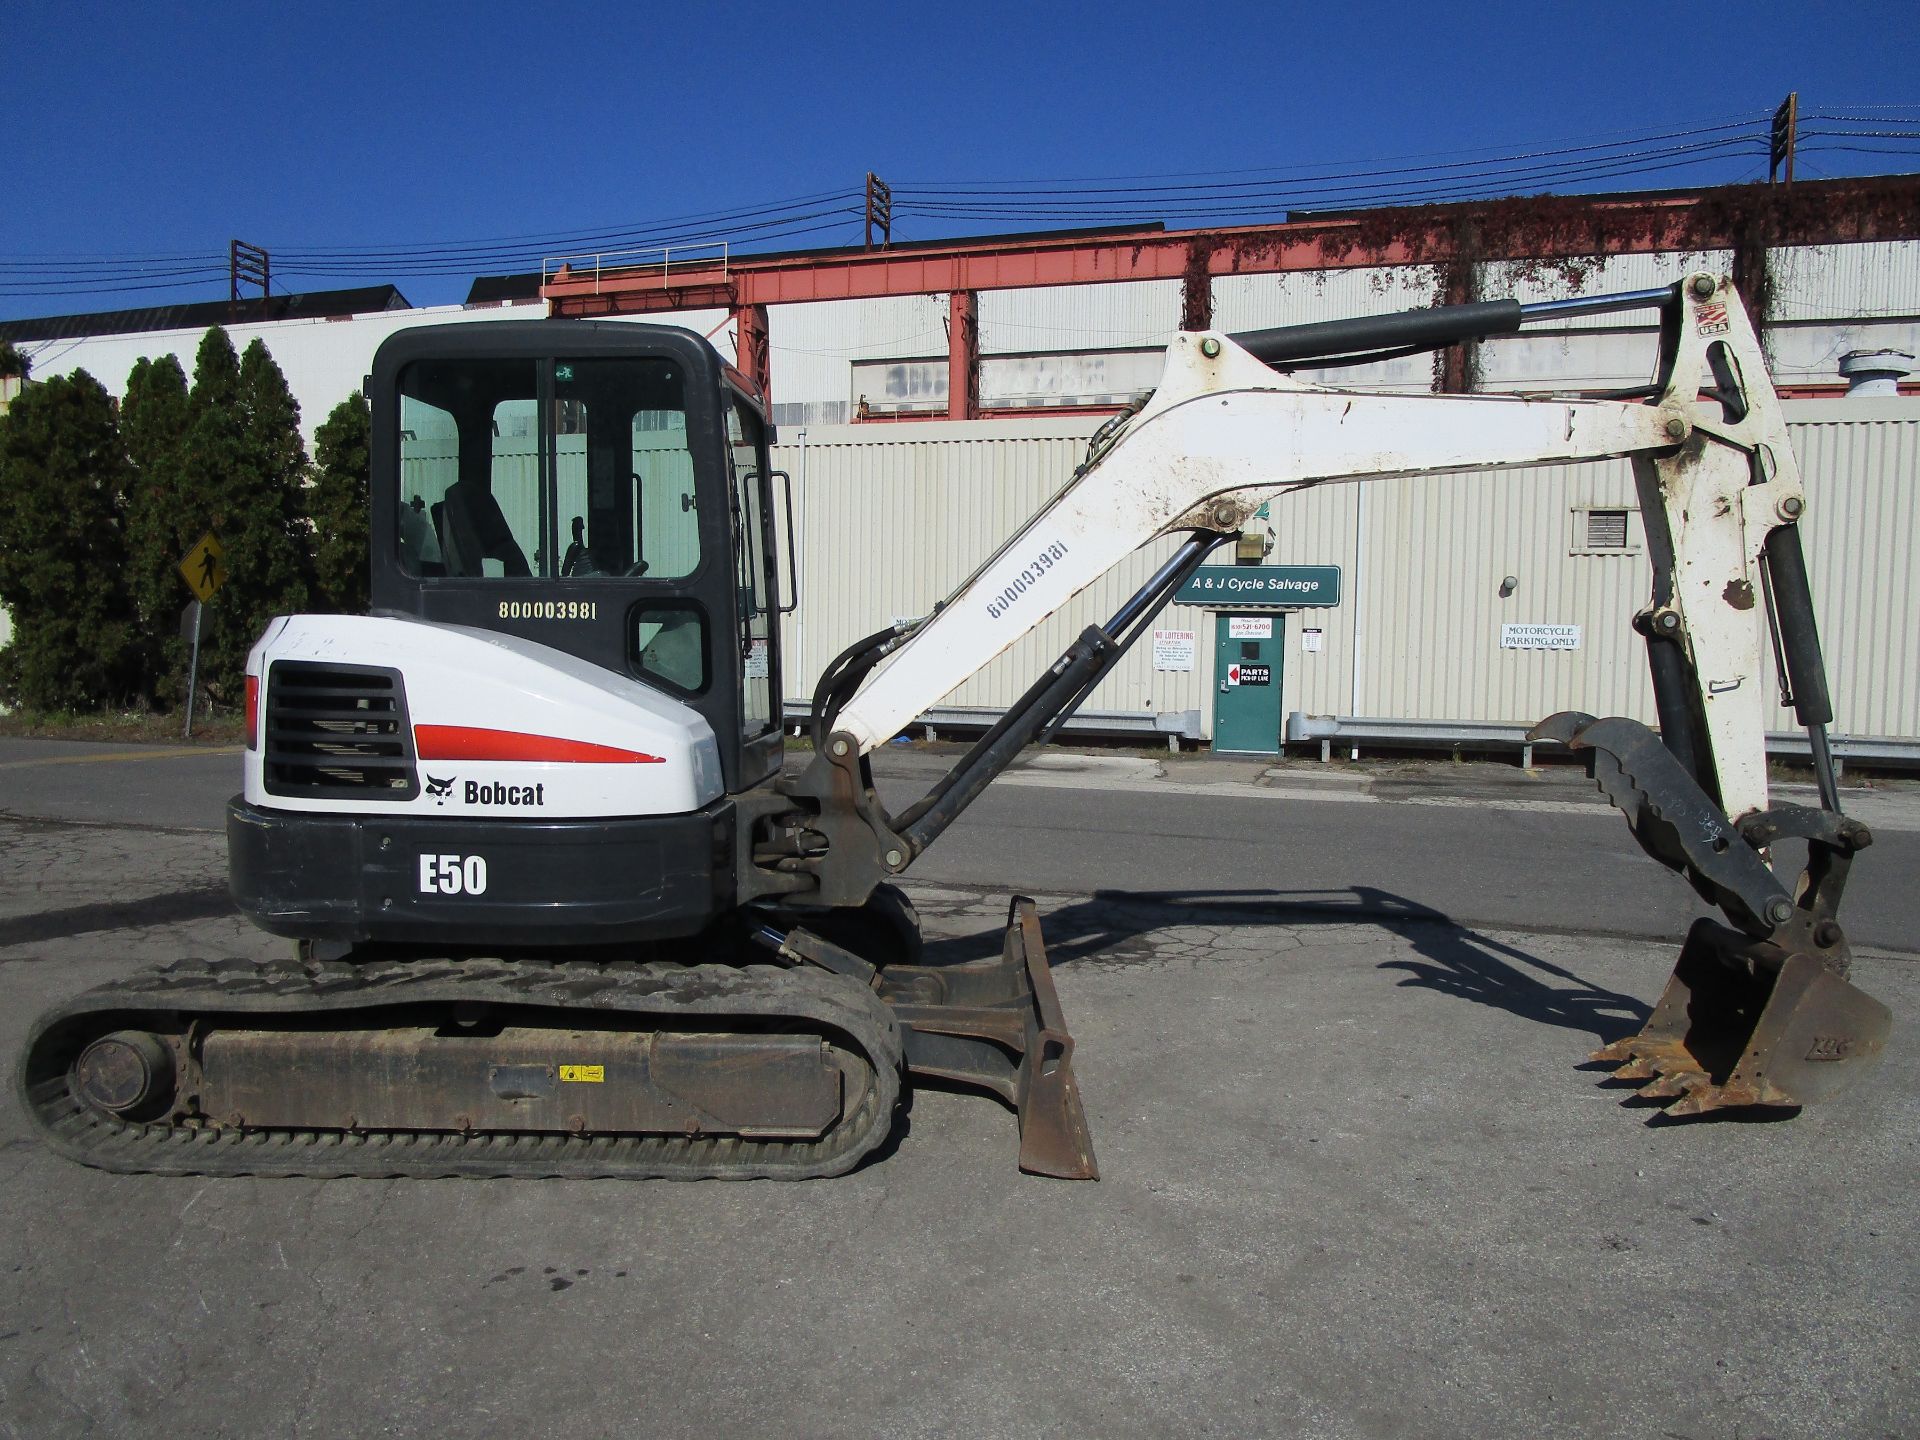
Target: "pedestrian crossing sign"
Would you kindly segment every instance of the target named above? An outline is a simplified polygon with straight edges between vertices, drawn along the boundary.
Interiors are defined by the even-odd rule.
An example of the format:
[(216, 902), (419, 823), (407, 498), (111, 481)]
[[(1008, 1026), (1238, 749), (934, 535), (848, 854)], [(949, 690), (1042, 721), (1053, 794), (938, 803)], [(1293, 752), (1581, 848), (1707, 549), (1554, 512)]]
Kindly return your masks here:
[(192, 547), (179, 564), (179, 569), (190, 588), (202, 603), (208, 602), (228, 577), (224, 561), (224, 548), (210, 530)]

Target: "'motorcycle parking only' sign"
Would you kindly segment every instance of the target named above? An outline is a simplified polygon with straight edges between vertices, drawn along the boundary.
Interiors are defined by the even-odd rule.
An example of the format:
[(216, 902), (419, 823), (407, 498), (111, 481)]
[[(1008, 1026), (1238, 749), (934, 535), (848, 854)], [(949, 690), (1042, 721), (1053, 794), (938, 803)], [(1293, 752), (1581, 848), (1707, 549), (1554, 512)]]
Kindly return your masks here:
[(1566, 624), (1528, 624), (1502, 623), (1499, 643), (1502, 649), (1579, 650), (1581, 642), (1581, 626)]

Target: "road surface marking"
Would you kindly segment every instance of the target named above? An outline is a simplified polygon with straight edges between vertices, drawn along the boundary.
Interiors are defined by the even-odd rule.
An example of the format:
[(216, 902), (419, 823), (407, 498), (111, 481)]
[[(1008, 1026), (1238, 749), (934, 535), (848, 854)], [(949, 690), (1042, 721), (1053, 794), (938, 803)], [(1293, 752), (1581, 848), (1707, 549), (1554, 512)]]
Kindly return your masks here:
[(235, 745), (190, 749), (132, 750), (98, 753), (76, 756), (52, 756), (33, 759), (0, 762), (0, 770), (55, 765), (117, 761), (195, 758), (202, 756), (224, 756), (240, 754), (243, 747)]

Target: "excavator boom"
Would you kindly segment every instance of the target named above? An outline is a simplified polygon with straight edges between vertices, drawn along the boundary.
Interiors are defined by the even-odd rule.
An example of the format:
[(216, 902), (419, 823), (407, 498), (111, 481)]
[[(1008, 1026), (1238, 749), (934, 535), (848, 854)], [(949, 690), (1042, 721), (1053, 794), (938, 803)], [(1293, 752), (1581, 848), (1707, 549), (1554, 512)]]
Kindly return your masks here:
[[(1600, 1059), (1633, 1060), (1682, 1114), (1727, 1105), (1794, 1105), (1828, 1092), (1882, 1049), (1889, 1022), (1885, 1009), (1847, 984), (1848, 951), (1835, 914), (1848, 862), (1872, 837), (1841, 815), (1823, 728), (1832, 717), (1797, 527), (1808, 502), (1758, 338), (1730, 281), (1700, 273), (1663, 289), (1527, 307), (1510, 301), (1233, 336), (1183, 333), (1170, 348), (1163, 383), (1137, 411), (1099, 436), (1077, 476), (923, 623), (874, 646), (888, 661), (870, 680), (826, 692), (814, 718), (823, 751), (796, 790), (822, 803), (824, 847), (792, 869), (810, 869), (837, 904), (881, 876), (901, 873), (1033, 736), (1056, 729), (1213, 545), (1235, 533), (1260, 506), (1317, 486), (1628, 457), (1633, 461), (1653, 567), (1649, 603), (1633, 622), (1647, 642), (1661, 733), (1625, 717), (1549, 716), (1531, 734), (1580, 751), (1644, 848), (1722, 910), (1731, 927), (1696, 932), (1687, 949), (1685, 999), (1669, 995), (1645, 1035), (1609, 1048)], [(1275, 368), (1516, 330), (1531, 320), (1640, 308), (1661, 311), (1661, 348), (1654, 383), (1628, 397), (1378, 395), (1309, 384)], [(1172, 535), (1186, 539), (1127, 607), (1081, 639), (926, 799), (894, 818), (880, 812), (857, 762), (1141, 546)], [(1768, 808), (1763, 640), (1771, 630), (1812, 746), (1825, 809)], [(1810, 871), (1793, 894), (1772, 875), (1766, 847), (1780, 834), (1809, 841)], [(1775, 987), (1782, 971), (1818, 973), (1821, 983)]]

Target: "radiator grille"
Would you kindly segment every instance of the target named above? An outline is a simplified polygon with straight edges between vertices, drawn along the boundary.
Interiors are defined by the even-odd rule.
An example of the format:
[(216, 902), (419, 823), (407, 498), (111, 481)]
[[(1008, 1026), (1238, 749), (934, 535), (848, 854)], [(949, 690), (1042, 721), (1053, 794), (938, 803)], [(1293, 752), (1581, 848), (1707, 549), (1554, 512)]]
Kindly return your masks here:
[(419, 789), (403, 680), (396, 669), (279, 660), (270, 667), (265, 708), (264, 779), (268, 793), (326, 798), (411, 800)]

